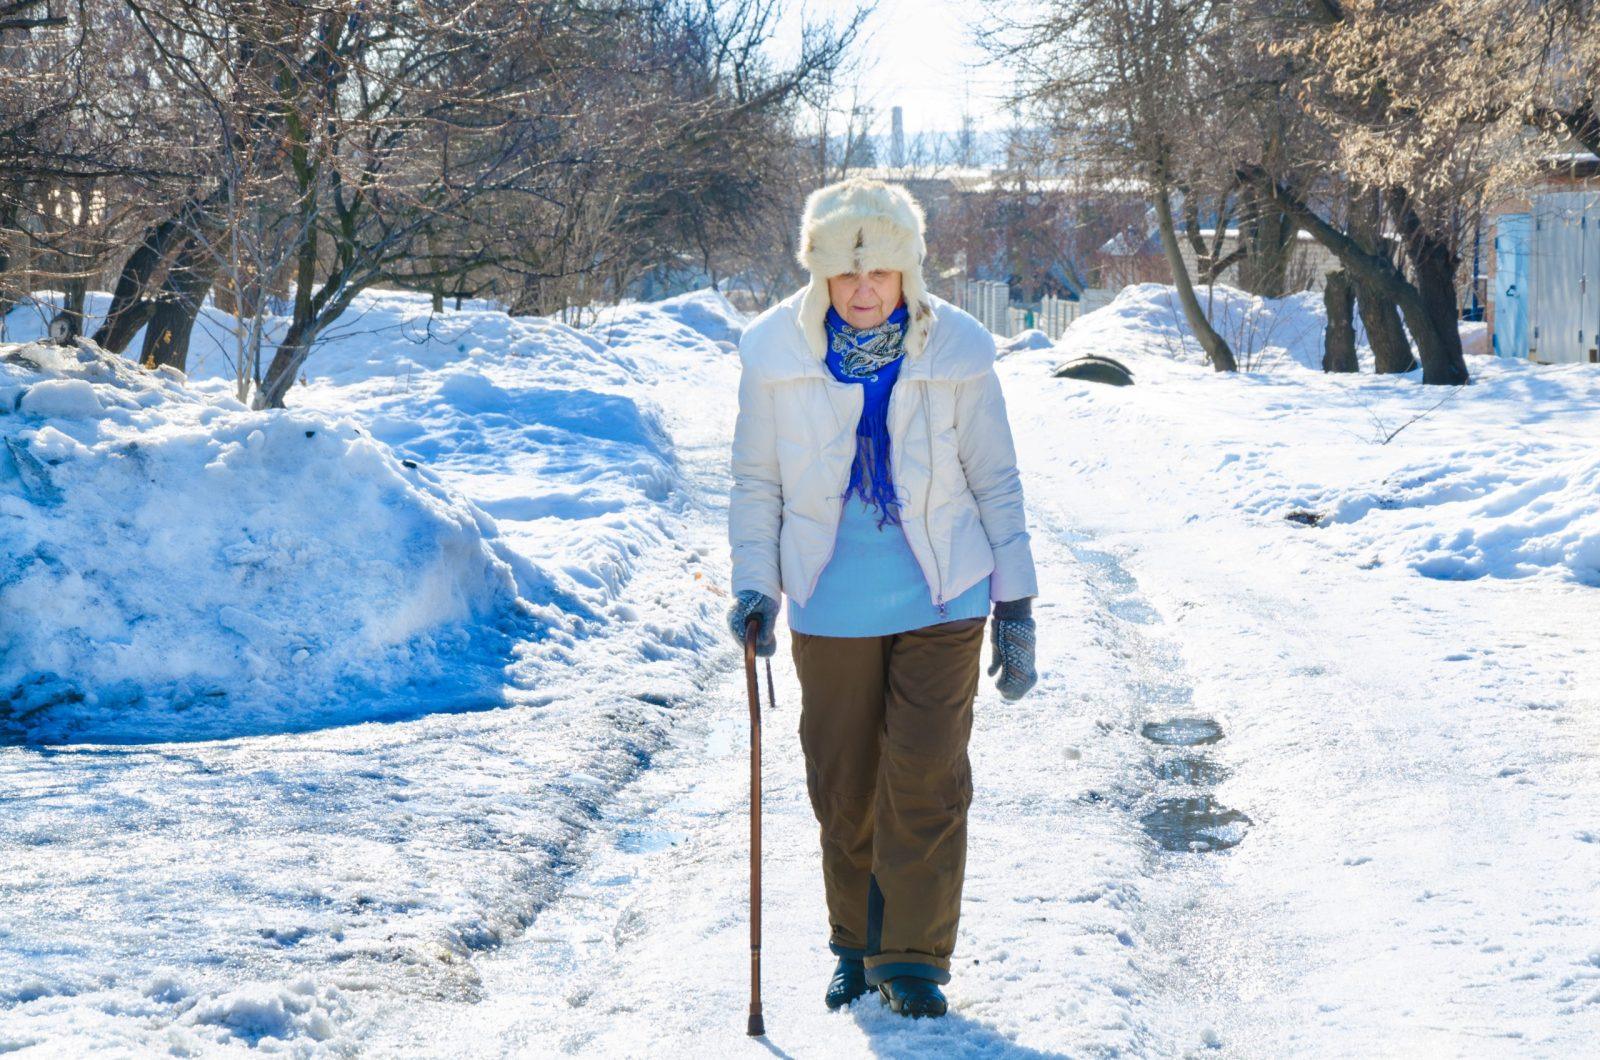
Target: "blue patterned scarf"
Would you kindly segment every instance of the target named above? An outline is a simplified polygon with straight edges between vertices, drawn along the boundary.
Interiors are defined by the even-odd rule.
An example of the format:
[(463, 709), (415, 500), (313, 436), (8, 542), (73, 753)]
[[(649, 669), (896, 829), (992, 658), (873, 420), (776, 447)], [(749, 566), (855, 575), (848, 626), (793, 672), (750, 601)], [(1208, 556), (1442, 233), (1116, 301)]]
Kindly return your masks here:
[(825, 319), (828, 367), (836, 380), (863, 386), (863, 411), (857, 427), (857, 449), (844, 497), (855, 494), (880, 512), (878, 525), (899, 524), (898, 501), (891, 478), (887, 416), (888, 398), (902, 365), (908, 312), (902, 303), (882, 324), (869, 328), (854, 328), (830, 306)]

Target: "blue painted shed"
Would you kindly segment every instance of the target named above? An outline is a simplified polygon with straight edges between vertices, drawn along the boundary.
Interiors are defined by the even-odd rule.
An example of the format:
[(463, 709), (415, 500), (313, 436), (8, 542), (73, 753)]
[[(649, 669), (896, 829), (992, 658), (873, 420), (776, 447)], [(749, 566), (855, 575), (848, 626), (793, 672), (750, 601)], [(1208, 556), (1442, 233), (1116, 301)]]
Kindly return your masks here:
[(1524, 358), (1528, 357), (1528, 320), (1529, 266), (1533, 226), (1532, 213), (1513, 213), (1500, 216), (1497, 220), (1494, 239), (1495, 279), (1491, 295), (1494, 305), (1493, 349), (1497, 356)]

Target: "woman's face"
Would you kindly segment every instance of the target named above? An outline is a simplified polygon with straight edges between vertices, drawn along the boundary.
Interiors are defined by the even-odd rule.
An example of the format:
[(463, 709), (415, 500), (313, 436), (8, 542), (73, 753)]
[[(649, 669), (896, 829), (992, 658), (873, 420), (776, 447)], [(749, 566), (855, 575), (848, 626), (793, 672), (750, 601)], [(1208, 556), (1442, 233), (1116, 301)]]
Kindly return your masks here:
[(828, 284), (831, 303), (836, 312), (853, 327), (866, 328), (882, 324), (900, 303), (902, 292), (902, 273), (898, 270), (878, 269), (829, 277)]

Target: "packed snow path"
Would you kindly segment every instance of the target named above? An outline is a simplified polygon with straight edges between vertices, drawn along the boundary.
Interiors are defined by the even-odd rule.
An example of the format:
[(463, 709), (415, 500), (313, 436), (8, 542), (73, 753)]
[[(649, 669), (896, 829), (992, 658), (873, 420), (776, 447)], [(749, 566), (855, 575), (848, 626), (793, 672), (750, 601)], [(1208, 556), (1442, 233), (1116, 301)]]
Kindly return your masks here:
[[(604, 339), (624, 366), (586, 406), (598, 416), (625, 392), (661, 411), (678, 485), (663, 493), (648, 460), (636, 466), (652, 505), (595, 493), (583, 467), (567, 495), (552, 493), (549, 439), (519, 425), (527, 415), (565, 415), (532, 351), (558, 337), (512, 335), (500, 363), (491, 313), (440, 321), (437, 361), (402, 379), (364, 368), (302, 400), (363, 416), (376, 434), (434, 459), (528, 557), (563, 556), (615, 602), (505, 708), (201, 743), (0, 755), (11, 814), (7, 903), (26, 915), (0, 927), (0, 952), (25, 970), (0, 997), (0, 1048), (27, 1054), (283, 1052), (309, 1055), (1574, 1056), (1600, 1038), (1600, 707), (1593, 637), (1592, 471), (1600, 386), (1585, 375), (1485, 368), (1473, 392), (1406, 428), (1403, 445), (1371, 441), (1439, 400), (1405, 379), (1329, 379), (1295, 370), (1227, 379), (1137, 348), (1144, 331), (1073, 330), (1132, 362), (1139, 384), (1123, 391), (1049, 377), (1062, 351), (1013, 354), (1002, 363), (1040, 566), (1040, 686), (1013, 705), (982, 683), (972, 747), (975, 789), (962, 925), (946, 1020), (905, 1021), (870, 996), (839, 1014), (821, 1006), (828, 971), (818, 849), (797, 746), (798, 694), (784, 648), (775, 661), (779, 705), (765, 723), (765, 1041), (747, 1040), (747, 719), (737, 653), (720, 639), (728, 446), (737, 368), (727, 346), (690, 335), (653, 310), (631, 310)], [(475, 340), (495, 355), (458, 372), (453, 361)]]
[[(997, 1056), (1576, 1055), (1600, 1035), (1600, 938), (1594, 927), (1600, 859), (1595, 666), (1580, 630), (1593, 590), (1550, 581), (1433, 582), (1408, 569), (1360, 569), (1283, 520), (1242, 520), (1204, 471), (1241, 460), (1269, 468), (1289, 426), (1312, 435), (1350, 433), (1330, 389), (1278, 400), (1279, 423), (1253, 422), (1261, 393), (1196, 372), (1161, 380), (1165, 390), (1115, 391), (1048, 379), (1049, 356), (1009, 359), (1002, 368), (1021, 451), (1041, 578), (1041, 683), (1022, 703), (1005, 704), (984, 681), (972, 745), (975, 790), (962, 928), (946, 1020), (903, 1021), (871, 995), (836, 1015), (820, 1004), (829, 970), (819, 860), (797, 739), (798, 694), (784, 650), (775, 661), (779, 706), (764, 718), (764, 1042), (743, 1039), (747, 985), (747, 724), (743, 676), (735, 670), (702, 701), (683, 704), (672, 746), (630, 787), (584, 844), (583, 868), (522, 939), (480, 959), (487, 1005), (415, 1007), (372, 1039), (374, 1049), (457, 1055), (905, 1055)], [(1408, 415), (1424, 397), (1389, 380), (1371, 384), (1372, 415)], [(731, 422), (732, 396), (699, 403), (677, 423)], [(709, 444), (701, 481), (725, 489), (719, 446)]]

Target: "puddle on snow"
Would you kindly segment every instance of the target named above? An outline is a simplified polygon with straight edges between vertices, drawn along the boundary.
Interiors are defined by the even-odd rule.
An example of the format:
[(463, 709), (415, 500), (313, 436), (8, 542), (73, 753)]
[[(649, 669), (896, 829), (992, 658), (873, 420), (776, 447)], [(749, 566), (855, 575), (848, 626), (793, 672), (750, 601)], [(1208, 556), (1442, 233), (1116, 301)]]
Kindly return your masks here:
[(1136, 676), (1127, 681), (1127, 686), (1137, 697), (1140, 702), (1148, 707), (1163, 707), (1169, 709), (1181, 709), (1193, 707), (1193, 690), (1184, 685), (1170, 682), (1163, 677), (1149, 678)]
[[(1224, 739), (1222, 727), (1213, 719), (1181, 715), (1184, 710), (1194, 710), (1193, 689), (1185, 677), (1181, 653), (1166, 638), (1141, 627), (1160, 626), (1161, 614), (1140, 594), (1137, 581), (1114, 554), (1092, 546), (1089, 534), (1068, 530), (1062, 535), (1074, 556), (1081, 562), (1100, 603), (1110, 615), (1127, 623), (1119, 633), (1119, 645), (1131, 663), (1127, 687), (1144, 709), (1179, 714), (1164, 721), (1145, 721), (1140, 730), (1145, 739), (1167, 748), (1188, 748), (1214, 744)], [(1251, 821), (1243, 813), (1218, 805), (1209, 795), (1197, 793), (1187, 797), (1159, 797), (1139, 820), (1144, 830), (1167, 852), (1206, 852), (1231, 848), (1241, 842)], [(1169, 752), (1149, 763), (1157, 781), (1201, 789), (1223, 780), (1229, 772), (1198, 753)], [(1084, 797), (1098, 803), (1104, 796), (1091, 790)]]
[(1151, 605), (1136, 597), (1122, 597), (1109, 600), (1106, 607), (1110, 613), (1129, 622), (1147, 625), (1156, 623), (1160, 616)]
[(1164, 850), (1180, 852), (1209, 852), (1233, 847), (1242, 840), (1250, 821), (1243, 813), (1220, 806), (1208, 795), (1194, 798), (1170, 798), (1159, 800), (1153, 810), (1141, 817), (1141, 826)]
[(1151, 762), (1151, 770), (1159, 780), (1194, 786), (1214, 784), (1226, 779), (1228, 771), (1220, 765), (1199, 757), (1178, 757)]
[(1220, 725), (1211, 719), (1187, 717), (1180, 717), (1158, 722), (1146, 722), (1140, 731), (1144, 737), (1156, 743), (1171, 746), (1196, 746), (1216, 743), (1221, 740), (1223, 735)]
[(1082, 534), (1068, 534), (1069, 548), (1103, 590), (1106, 609), (1112, 614), (1129, 622), (1143, 625), (1156, 624), (1160, 616), (1153, 607), (1138, 595), (1137, 581), (1114, 555), (1104, 551), (1074, 543), (1086, 540)]

